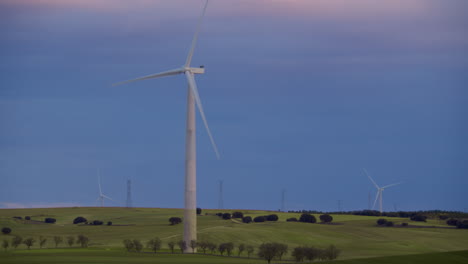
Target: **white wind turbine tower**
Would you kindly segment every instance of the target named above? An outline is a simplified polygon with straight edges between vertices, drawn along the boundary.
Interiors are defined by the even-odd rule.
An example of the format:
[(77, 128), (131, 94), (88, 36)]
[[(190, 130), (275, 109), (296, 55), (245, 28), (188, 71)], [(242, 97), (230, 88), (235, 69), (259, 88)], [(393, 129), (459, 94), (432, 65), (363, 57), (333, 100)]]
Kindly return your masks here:
[(106, 199), (116, 202), (113, 199), (103, 194), (102, 192), (101, 185), (100, 172), (98, 169), (98, 181), (99, 191), (99, 195), (97, 199), (100, 203), (100, 207), (103, 207), (104, 205), (104, 199)]
[(191, 240), (197, 240), (196, 207), (196, 142), (195, 133), (196, 129), (195, 122), (195, 105), (197, 106), (201, 117), (214, 150), (217, 157), (219, 160), (219, 153), (216, 145), (210, 130), (204, 113), (194, 76), (196, 74), (203, 74), (205, 71), (203, 66), (196, 68), (190, 66), (197, 41), (204, 15), (208, 4), (208, 0), (205, 4), (201, 15), (199, 19), (189, 52), (185, 63), (182, 67), (167, 71), (149, 75), (115, 84), (113, 86), (143, 80), (153, 79), (173, 75), (184, 74), (188, 84), (186, 134), (185, 167), (185, 199), (184, 222), (184, 241), (189, 245)]
[(379, 187), (377, 184), (369, 174), (366, 169), (363, 169), (365, 174), (366, 174), (372, 183), (373, 183), (377, 190), (377, 193), (372, 209), (374, 209), (378, 199), (379, 201), (379, 205), (380, 213), (384, 212), (383, 211), (383, 193), (384, 189), (401, 184), (401, 181), (400, 183), (396, 183), (384, 186), (385, 187)]

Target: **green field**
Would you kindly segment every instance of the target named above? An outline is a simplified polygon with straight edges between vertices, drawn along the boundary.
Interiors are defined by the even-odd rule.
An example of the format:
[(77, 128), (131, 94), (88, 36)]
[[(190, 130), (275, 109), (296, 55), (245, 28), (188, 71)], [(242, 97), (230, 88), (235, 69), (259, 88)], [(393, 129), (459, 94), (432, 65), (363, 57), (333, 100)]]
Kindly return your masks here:
[[(174, 216), (182, 217), (182, 209), (132, 208), (49, 208), (47, 209), (0, 209), (0, 227), (10, 227), (13, 231), (11, 235), (0, 235), (0, 242), (5, 239), (10, 240), (13, 235), (37, 238), (42, 235), (48, 238), (46, 249), (38, 249), (38, 242), (29, 252), (23, 244), (15, 251), (11, 249), (6, 253), (1, 253), (0, 258), (13, 263), (39, 263), (32, 260), (53, 256), (57, 259), (63, 259), (63, 263), (106, 263), (106, 259), (119, 258), (114, 263), (126, 263), (125, 258), (132, 258), (131, 263), (146, 263), (156, 256), (146, 253), (126, 253), (123, 249), (122, 240), (126, 238), (139, 239), (143, 242), (155, 237), (161, 238), (163, 242), (163, 251), (167, 252), (167, 242), (181, 239), (183, 225), (169, 226), (168, 218)], [(198, 216), (198, 241), (204, 240), (220, 243), (224, 242), (243, 243), (257, 246), (264, 242), (279, 242), (288, 244), (290, 249), (297, 246), (309, 246), (324, 247), (333, 244), (343, 251), (339, 259), (349, 261), (365, 258), (382, 257), (468, 250), (468, 230), (450, 229), (440, 221), (430, 220), (426, 223), (415, 223), (403, 218), (387, 218), (396, 223), (407, 222), (411, 225), (427, 226), (423, 228), (377, 227), (375, 223), (378, 217), (343, 215), (334, 215), (334, 225), (285, 222), (286, 218), (300, 216), (293, 213), (277, 213), (280, 219), (276, 222), (242, 224), (236, 220), (223, 220), (213, 214), (220, 210), (202, 210), (209, 215)], [(159, 263), (264, 263), (258, 260), (218, 257), (199, 255), (195, 256), (162, 254), (157, 256)], [(54, 250), (53, 236), (73, 236), (84, 234), (90, 238), (90, 248), (84, 250), (76, 248)], [(80, 215), (90, 220), (113, 221), (113, 226), (99, 226), (73, 225), (72, 220)], [(273, 212), (240, 210), (246, 215), (253, 216), (269, 214)], [(57, 224), (38, 223), (46, 217), (57, 218)], [(12, 216), (31, 216), (33, 221), (15, 220)], [(288, 253), (286, 260), (291, 258)], [(367, 263), (365, 262), (349, 262), (353, 263)], [(83, 257), (77, 260), (78, 255)]]

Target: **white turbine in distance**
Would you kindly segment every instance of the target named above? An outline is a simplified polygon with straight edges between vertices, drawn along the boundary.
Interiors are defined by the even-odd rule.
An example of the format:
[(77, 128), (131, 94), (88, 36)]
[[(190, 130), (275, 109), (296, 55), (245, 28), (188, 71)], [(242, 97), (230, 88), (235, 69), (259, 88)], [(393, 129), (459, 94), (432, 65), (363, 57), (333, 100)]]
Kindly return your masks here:
[(98, 181), (99, 191), (99, 195), (97, 199), (100, 203), (100, 207), (103, 207), (104, 205), (104, 200), (107, 199), (111, 201), (116, 202), (113, 199), (103, 194), (102, 192), (101, 185), (100, 172), (98, 169)]
[(379, 208), (381, 214), (383, 211), (383, 193), (384, 189), (395, 186), (401, 184), (401, 182), (388, 185), (381, 187), (380, 188), (377, 184), (369, 174), (366, 169), (363, 169), (365, 174), (366, 174), (375, 187), (376, 187), (377, 191), (376, 197), (372, 207), (372, 209), (374, 209), (378, 199), (379, 201)]
[(134, 79), (114, 84), (114, 86), (142, 80), (153, 79), (173, 75), (184, 74), (188, 83), (187, 96), (187, 109), (186, 132), (185, 168), (185, 198), (184, 221), (184, 235), (183, 239), (188, 246), (192, 240), (197, 240), (196, 204), (196, 142), (195, 109), (195, 105), (197, 106), (208, 135), (217, 158), (219, 159), (219, 153), (216, 145), (208, 125), (203, 109), (194, 76), (196, 74), (202, 74), (206, 71), (203, 66), (196, 68), (190, 66), (197, 41), (201, 26), (208, 3), (208, 1), (206, 1), (201, 15), (199, 19), (189, 52), (185, 63), (182, 67), (171, 70), (149, 75)]

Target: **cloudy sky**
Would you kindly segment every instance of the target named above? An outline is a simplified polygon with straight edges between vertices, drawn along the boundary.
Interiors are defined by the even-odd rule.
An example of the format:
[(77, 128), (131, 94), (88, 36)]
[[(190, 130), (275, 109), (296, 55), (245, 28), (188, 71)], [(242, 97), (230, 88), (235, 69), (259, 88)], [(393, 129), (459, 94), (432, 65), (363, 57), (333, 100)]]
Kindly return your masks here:
[[(202, 123), (198, 119), (198, 207), (218, 208), (218, 181), (224, 180), (224, 204), (225, 208), (279, 209), (282, 189), (286, 189), (286, 209), (337, 210), (340, 202), (343, 210), (366, 209), (374, 188), (361, 169), (366, 168), (379, 185), (404, 182), (384, 192), (384, 210), (410, 210), (429, 209), (468, 210), (465, 191), (468, 184), (468, 33), (467, 0), (211, 0), (192, 64), (206, 66), (206, 74), (197, 77), (200, 93), (211, 128), (221, 153), (221, 159), (217, 161)], [(183, 65), (204, 0), (0, 0), (0, 207), (75, 206), (94, 206), (98, 195), (97, 170), (101, 170), (103, 192), (124, 205), (126, 197), (126, 180), (131, 179), (134, 206), (182, 208), (183, 204), (186, 84), (183, 75), (113, 87), (112, 83), (177, 67)]]

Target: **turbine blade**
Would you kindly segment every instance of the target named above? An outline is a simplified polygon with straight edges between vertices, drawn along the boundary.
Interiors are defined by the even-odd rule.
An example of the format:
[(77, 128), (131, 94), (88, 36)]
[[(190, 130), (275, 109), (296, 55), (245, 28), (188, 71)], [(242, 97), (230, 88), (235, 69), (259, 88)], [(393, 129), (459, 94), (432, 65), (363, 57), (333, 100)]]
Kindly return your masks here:
[(364, 173), (365, 173), (377, 189), (379, 189), (379, 187), (373, 179), (369, 174), (365, 168), (363, 168)]
[(185, 72), (189, 86), (194, 96), (195, 101), (201, 116), (206, 129), (210, 140), (217, 158), (218, 159), (220, 159), (219, 151), (212, 135), (206, 119), (201, 101), (198, 92), (194, 76), (189, 70)]
[(100, 181), (101, 183), (100, 176), (100, 169), (98, 169), (98, 180), (99, 192), (101, 196), (102, 194), (101, 185)]
[(378, 190), (374, 203), (372, 207), (372, 209), (374, 209), (380, 195), (380, 190)]
[(105, 195), (102, 195), (102, 197), (110, 200), (116, 202), (116, 201), (109, 197)]
[(392, 184), (382, 187), (382, 189), (383, 189), (394, 186), (399, 185), (403, 182), (399, 182), (399, 183)]
[(198, 38), (198, 37), (206, 10), (207, 9), (208, 1), (209, 0), (207, 0), (204, 7), (201, 15), (198, 21), (195, 34), (194, 35), (189, 53), (186, 60), (185, 67), (189, 67), (190, 66), (193, 55)]
[(167, 71), (154, 74), (152, 74), (144, 76), (134, 79), (123, 81), (118, 83), (112, 84), (112, 86), (116, 86), (125, 84), (138, 81), (151, 79), (168, 76), (174, 75), (178, 74), (183, 73), (183, 69), (178, 68), (180, 69), (175, 69)]

